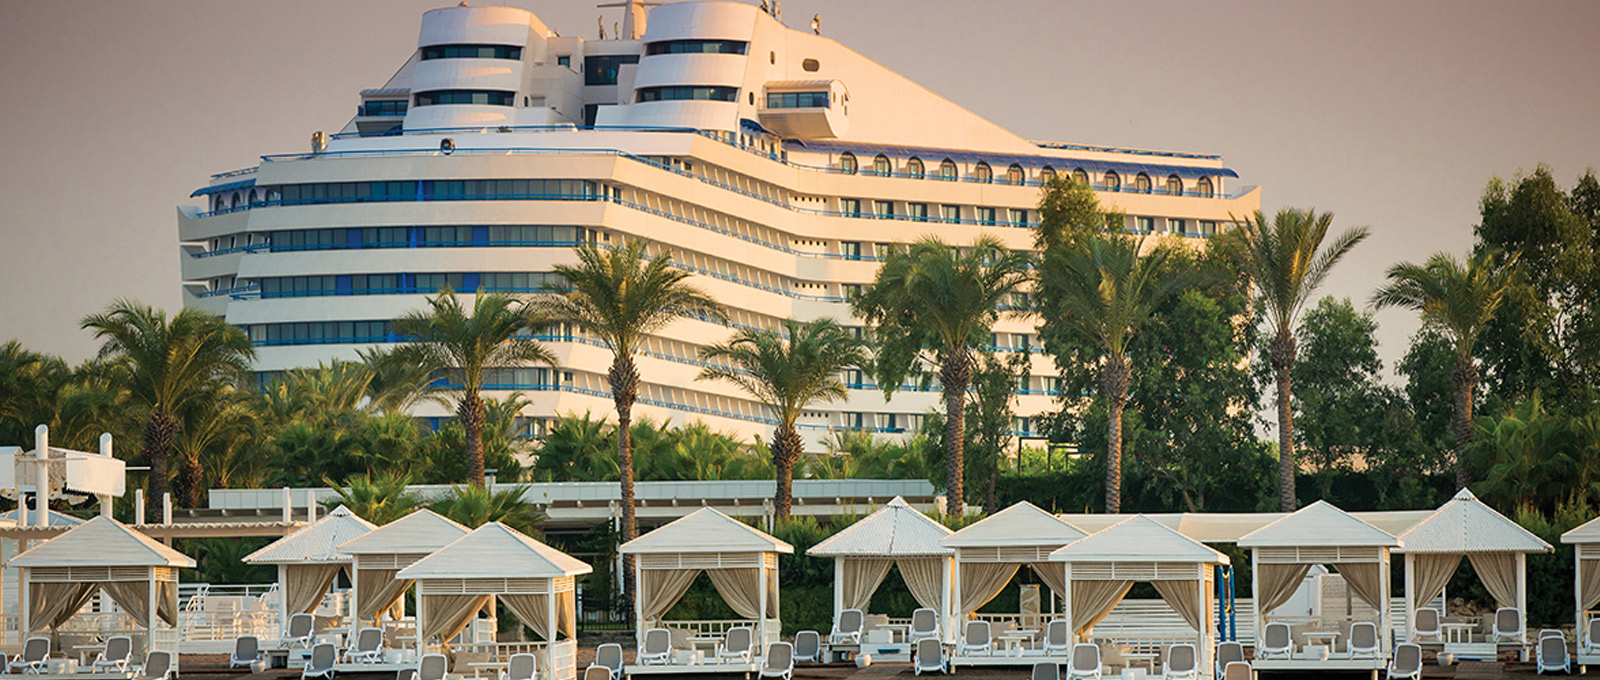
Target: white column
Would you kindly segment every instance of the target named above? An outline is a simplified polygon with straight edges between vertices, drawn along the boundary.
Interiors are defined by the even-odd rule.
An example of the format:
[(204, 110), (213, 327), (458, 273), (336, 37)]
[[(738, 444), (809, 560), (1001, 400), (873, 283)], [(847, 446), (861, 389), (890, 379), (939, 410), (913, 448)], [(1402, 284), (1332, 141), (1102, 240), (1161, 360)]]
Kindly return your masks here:
[(636, 649), (643, 649), (644, 636), (646, 623), (643, 617), (642, 600), (642, 570), (639, 559), (636, 555), (634, 559), (635, 592), (632, 598), (635, 610), (636, 632)]
[(767, 580), (767, 570), (765, 554), (760, 554), (757, 573), (758, 577), (758, 592), (757, 633), (757, 650), (756, 655), (764, 657), (767, 643), (767, 601), (768, 595)]
[(955, 559), (951, 557), (943, 560), (941, 564), (941, 594), (942, 600), (940, 609), (941, 627), (941, 638), (945, 643), (954, 643), (954, 597), (952, 593), (952, 571)]
[[(31, 628), (30, 612), (31, 608), (31, 601), (28, 584), (29, 578), (29, 569), (19, 569), (19, 614), (20, 618), (19, 643), (27, 638)], [(23, 550), (19, 546), (19, 553)]]
[(425, 652), (426, 641), (423, 636), (424, 624), (426, 612), (425, 598), (423, 594), (423, 582), (419, 580), (416, 584), (416, 598), (417, 610), (415, 618), (417, 651), (419, 662), (421, 657)]
[(351, 583), (351, 587), (349, 600), (350, 618), (349, 631), (350, 639), (354, 640), (362, 625), (359, 607), (359, 578), (354, 555), (349, 566), (349, 575)]
[(1529, 638), (1527, 628), (1526, 565), (1526, 553), (1516, 553), (1517, 599), (1516, 605), (1518, 610), (1523, 641), (1520, 658), (1524, 662), (1528, 660), (1528, 650), (1530, 645), (1526, 642)]
[(1582, 563), (1581, 544), (1574, 544), (1574, 579), (1575, 627), (1575, 641), (1578, 649), (1583, 649), (1588, 638), (1583, 619), (1583, 607), (1581, 587), (1583, 567)]
[[(1414, 633), (1415, 627), (1414, 623), (1416, 609), (1414, 601), (1414, 565), (1415, 559), (1412, 553), (1404, 553), (1404, 568), (1405, 572), (1404, 585), (1404, 603), (1406, 614), (1406, 633), (1405, 637), (1408, 642), (1414, 642)], [(1446, 612), (1441, 612), (1441, 618)]]
[[(99, 440), (99, 450), (100, 454), (108, 458), (113, 457), (113, 436), (109, 433), (101, 433)], [(111, 495), (107, 494), (97, 494), (100, 515), (104, 517), (111, 517), (113, 508), (113, 499)]]
[(1203, 669), (1208, 665), (1206, 661), (1209, 657), (1207, 651), (1214, 647), (1214, 631), (1216, 624), (1215, 613), (1210, 606), (1210, 599), (1207, 595), (1207, 587), (1208, 583), (1207, 574), (1212, 565), (1200, 564), (1197, 582), (1198, 597), (1197, 602), (1201, 610), (1199, 620), (1201, 624), (1200, 629), (1197, 634), (1196, 659), (1197, 670)]
[(1258, 549), (1252, 548), (1251, 553), (1251, 591), (1255, 645), (1258, 650), (1264, 637), (1265, 612), (1262, 610), (1259, 586), (1259, 562)]
[(33, 521), (35, 527), (46, 527), (49, 523), (48, 519), (49, 513), (48, 507), (50, 494), (49, 483), (49, 441), (48, 426), (40, 424), (35, 429), (36, 441), (35, 485), (36, 505)]
[(1390, 554), (1388, 548), (1379, 548), (1379, 565), (1381, 596), (1381, 600), (1379, 612), (1379, 635), (1380, 649), (1382, 656), (1387, 657), (1392, 653), (1392, 641), (1391, 637), (1392, 625), (1392, 588)]
[(147, 637), (146, 652), (156, 649), (156, 638), (155, 633), (158, 617), (158, 595), (159, 591), (155, 567), (147, 568), (148, 578), (149, 607), (146, 624), (147, 630)]
[(553, 578), (548, 580), (549, 586), (549, 595), (547, 599), (547, 619), (550, 623), (551, 629), (547, 638), (543, 668), (548, 669), (549, 678), (563, 678), (568, 677), (564, 671), (555, 668), (555, 657), (553, 649), (559, 630), (559, 626), (561, 619), (557, 617), (557, 580)]
[(317, 509), (314, 489), (308, 488), (306, 491), (306, 498), (308, 513), (308, 522), (315, 522), (317, 518)]
[(949, 607), (950, 615), (949, 623), (951, 640), (955, 641), (960, 639), (963, 632), (964, 622), (964, 616), (961, 608), (962, 596), (960, 573), (960, 561), (961, 551), (958, 547), (950, 565), (950, 603)]
[(282, 523), (287, 524), (292, 523), (292, 510), (291, 491), (286, 485), (282, 490)]
[(843, 604), (841, 585), (843, 581), (843, 558), (839, 557), (835, 557), (834, 562), (833, 607), (833, 622), (836, 629), (841, 613), (844, 609)]
[(144, 489), (135, 489), (135, 501), (134, 508), (136, 525), (145, 525), (145, 493)]
[(1063, 562), (1063, 591), (1062, 595), (1063, 603), (1062, 615), (1068, 626), (1068, 640), (1069, 646), (1079, 642), (1073, 616), (1072, 599), (1073, 584), (1072, 571), (1072, 566), (1070, 562)]
[(287, 637), (290, 615), (287, 599), (286, 566), (280, 563), (277, 568), (278, 572), (279, 596), (280, 624), (280, 639)]

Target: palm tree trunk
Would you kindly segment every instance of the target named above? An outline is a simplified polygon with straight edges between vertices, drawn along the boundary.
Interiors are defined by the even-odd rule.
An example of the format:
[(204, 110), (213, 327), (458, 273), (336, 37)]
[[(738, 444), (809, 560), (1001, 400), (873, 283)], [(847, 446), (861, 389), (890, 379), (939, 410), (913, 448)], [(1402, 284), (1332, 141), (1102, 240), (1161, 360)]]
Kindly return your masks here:
[(1109, 514), (1119, 513), (1121, 501), (1122, 417), (1129, 387), (1131, 368), (1125, 355), (1113, 353), (1107, 356), (1102, 372), (1102, 386), (1108, 405), (1107, 426), (1107, 445), (1105, 489), (1105, 512)]
[(482, 444), (483, 431), (486, 420), (486, 406), (476, 391), (467, 391), (458, 404), (457, 414), (465, 431), (465, 444), (468, 467), (467, 475), (469, 484), (481, 488), (486, 486), (485, 468)]
[[(631, 355), (618, 351), (607, 377), (612, 392), (618, 419), (618, 459), (622, 498), (622, 542), (628, 542), (637, 537), (635, 506), (634, 474), (631, 441), (631, 409), (637, 398), (639, 375)], [(632, 598), (637, 597), (632, 554), (624, 557), (624, 611), (633, 613)]]
[(1288, 327), (1280, 328), (1269, 347), (1269, 360), (1276, 377), (1277, 387), (1279, 448), (1280, 507), (1283, 512), (1293, 512), (1297, 506), (1295, 487), (1295, 462), (1291, 405), (1291, 371), (1296, 355), (1296, 342)]
[(167, 520), (160, 515), (163, 507), (163, 497), (170, 491), (169, 456), (180, 430), (180, 424), (173, 414), (159, 406), (152, 409), (148, 418), (144, 436), (142, 453), (150, 467), (148, 484), (149, 494), (146, 499), (146, 521), (152, 523)]
[(793, 498), (792, 488), (793, 470), (803, 450), (803, 441), (792, 424), (782, 424), (775, 430), (772, 448), (776, 482), (775, 507), (776, 517), (781, 519), (790, 517)]
[(1471, 481), (1471, 474), (1467, 460), (1467, 449), (1472, 441), (1473, 398), (1478, 378), (1478, 373), (1470, 355), (1464, 357), (1458, 356), (1452, 371), (1452, 382), (1455, 389), (1455, 410), (1453, 426), (1457, 489), (1467, 488)]
[(204, 496), (206, 495), (203, 482), (203, 469), (196, 453), (179, 451), (176, 471), (172, 486), (174, 503), (177, 507), (192, 508), (202, 507), (205, 501)]
[(972, 361), (970, 355), (964, 347), (956, 351), (947, 352), (941, 363), (941, 376), (945, 405), (945, 439), (947, 478), (946, 501), (946, 512), (959, 517), (964, 515), (964, 410), (966, 393), (972, 376)]

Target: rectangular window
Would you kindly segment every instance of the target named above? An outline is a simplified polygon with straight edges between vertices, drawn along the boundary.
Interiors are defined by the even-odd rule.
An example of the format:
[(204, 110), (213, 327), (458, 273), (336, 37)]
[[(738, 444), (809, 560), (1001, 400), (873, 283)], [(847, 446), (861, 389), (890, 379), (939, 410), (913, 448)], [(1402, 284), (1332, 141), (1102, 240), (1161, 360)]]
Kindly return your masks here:
[(1136, 230), (1137, 232), (1146, 234), (1154, 232), (1154, 218), (1150, 217), (1136, 217)]
[(947, 223), (954, 223), (959, 222), (960, 212), (960, 207), (955, 205), (941, 205), (941, 212), (940, 214), (941, 220)]
[(493, 90), (437, 90), (416, 93), (415, 98), (415, 106), (448, 105), (479, 105), (512, 106), (514, 101), (514, 93), (509, 91)]
[(977, 207), (977, 220), (984, 225), (993, 226), (997, 224), (996, 215), (996, 209), (991, 207)]
[(559, 55), (557, 58), (557, 62), (559, 66), (567, 67), (571, 66), (571, 55)]
[(928, 204), (924, 203), (907, 203), (907, 214), (912, 220), (924, 222), (928, 220)]
[(699, 100), (732, 102), (737, 100), (739, 88), (723, 86), (661, 86), (640, 88), (638, 92), (638, 102), (686, 100)]
[(1169, 218), (1167, 221), (1170, 232), (1177, 234), (1186, 234), (1188, 233), (1186, 221), (1182, 219)]
[(628, 55), (593, 55), (586, 57), (584, 61), (585, 85), (615, 85), (618, 81), (618, 74), (621, 66), (638, 63), (639, 55), (635, 54)]
[(768, 93), (766, 99), (766, 108), (775, 109), (800, 108), (830, 108), (829, 92), (782, 92)]
[(746, 54), (748, 43), (743, 41), (708, 39), (684, 39), (653, 42), (646, 46), (646, 55), (671, 54), (691, 54), (700, 53), (723, 54)]
[(1027, 225), (1029, 222), (1028, 215), (1029, 211), (1025, 209), (1017, 209), (1013, 208), (1008, 210), (1009, 216), (1009, 221), (1015, 226)]
[(893, 218), (895, 215), (893, 201), (874, 201), (874, 214), (879, 218)]
[(861, 209), (860, 200), (852, 198), (841, 198), (841, 212), (847, 216), (856, 217), (862, 216)]
[(463, 44), (457, 45), (435, 45), (422, 48), (422, 60), (428, 60), (448, 58), (469, 58), (502, 59), (516, 60), (521, 58), (522, 47), (499, 45)]
[(841, 252), (846, 260), (861, 260), (861, 242), (841, 242)]
[(1216, 223), (1213, 221), (1199, 221), (1199, 233), (1204, 236), (1211, 236), (1216, 234)]
[(876, 243), (874, 246), (874, 255), (877, 259), (882, 260), (887, 259), (893, 249), (893, 244), (885, 243)]

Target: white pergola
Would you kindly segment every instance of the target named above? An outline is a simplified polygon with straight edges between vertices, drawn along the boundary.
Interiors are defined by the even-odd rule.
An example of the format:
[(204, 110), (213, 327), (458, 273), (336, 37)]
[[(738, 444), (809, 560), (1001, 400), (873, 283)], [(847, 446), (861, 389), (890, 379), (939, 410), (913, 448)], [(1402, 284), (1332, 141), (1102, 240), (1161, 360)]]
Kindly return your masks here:
[[(278, 566), (280, 629), (285, 629), (292, 614), (314, 612), (341, 572), (349, 573), (352, 568), (352, 557), (338, 547), (375, 529), (375, 525), (353, 514), (341, 505), (322, 518), (246, 556), (243, 561), (249, 564), (269, 564)], [(350, 606), (352, 614), (349, 622), (352, 632), (358, 624), (359, 593), (353, 591)]]
[(1240, 538), (1236, 544), (1251, 551), (1252, 579), (1251, 585), (1253, 601), (1262, 605), (1254, 609), (1254, 630), (1263, 631), (1269, 612), (1288, 601), (1301, 584), (1311, 567), (1318, 564), (1333, 564), (1354, 595), (1374, 608), (1382, 655), (1387, 658), (1391, 647), (1390, 635), (1392, 614), (1390, 610), (1390, 552), (1401, 545), (1396, 537), (1324, 501), (1320, 500), (1289, 515), (1264, 526)]
[(97, 592), (104, 591), (129, 616), (146, 630), (146, 649), (157, 649), (157, 631), (160, 623), (175, 629), (178, 616), (177, 591), (178, 569), (196, 567), (196, 561), (108, 517), (99, 516), (17, 556), (10, 564), (19, 570), (22, 587), (21, 628), (25, 635), (44, 629), (54, 630), (73, 617)]
[(1500, 607), (1516, 607), (1522, 618), (1522, 629), (1526, 630), (1527, 603), (1526, 590), (1526, 554), (1552, 551), (1552, 546), (1481, 502), (1468, 490), (1462, 489), (1448, 502), (1398, 536), (1402, 546), (1395, 550), (1405, 555), (1405, 598), (1407, 621), (1413, 621), (1416, 609), (1440, 595), (1464, 556), (1470, 561), (1476, 574)]
[(1137, 515), (1050, 553), (1050, 561), (1060, 563), (1065, 605), (1064, 615), (1075, 640), (1088, 637), (1094, 627), (1123, 599), (1134, 582), (1150, 582), (1166, 603), (1194, 629), (1198, 667), (1203, 675), (1210, 676), (1212, 650), (1215, 644), (1215, 620), (1212, 616), (1214, 567), (1230, 563), (1228, 557), (1150, 518)]
[(955, 551), (939, 542), (953, 532), (897, 497), (884, 507), (810, 548), (807, 555), (833, 558), (835, 564), (834, 615), (845, 609), (866, 610), (872, 596), (887, 576), (891, 566), (897, 566), (908, 589), (920, 605), (938, 612), (942, 634), (947, 641), (954, 640), (955, 619), (953, 590)]
[(359, 608), (356, 615), (359, 622), (377, 622), (385, 613), (394, 612), (396, 621), (403, 615), (405, 593), (412, 585), (412, 581), (396, 578), (400, 571), (470, 533), (469, 529), (428, 509), (420, 509), (336, 547), (352, 558), (351, 580)]
[(592, 566), (497, 522), (488, 523), (397, 572), (396, 578), (417, 583), (417, 645), (420, 654), (435, 640), (446, 645), (471, 623), (478, 613), (492, 602), (504, 605), (526, 625), (546, 640), (539, 666), (541, 679), (570, 680), (576, 677), (576, 605), (574, 577), (592, 572)]
[(1600, 601), (1600, 518), (1596, 518), (1563, 534), (1560, 539), (1563, 544), (1571, 544), (1574, 549), (1575, 570), (1574, 585), (1576, 629), (1575, 633), (1580, 664), (1600, 663), (1600, 655), (1585, 654), (1597, 641), (1588, 639), (1587, 623), (1596, 615), (1591, 611)]
[(1059, 566), (1050, 564), (1051, 554), (1058, 549), (1088, 536), (1083, 530), (1026, 501), (1021, 501), (940, 540), (941, 545), (954, 550), (953, 576), (955, 600), (954, 615), (956, 624), (966, 619), (991, 600), (1010, 582), (1019, 568), (1026, 564), (1060, 597), (1065, 597), (1062, 584), (1058, 582)]
[(645, 630), (660, 623), (664, 615), (679, 601), (702, 570), (708, 575), (719, 594), (738, 616), (751, 622), (763, 655), (768, 644), (777, 640), (781, 631), (779, 611), (778, 554), (793, 554), (793, 546), (707, 506), (621, 545), (619, 552), (634, 555), (636, 642), (642, 644)]

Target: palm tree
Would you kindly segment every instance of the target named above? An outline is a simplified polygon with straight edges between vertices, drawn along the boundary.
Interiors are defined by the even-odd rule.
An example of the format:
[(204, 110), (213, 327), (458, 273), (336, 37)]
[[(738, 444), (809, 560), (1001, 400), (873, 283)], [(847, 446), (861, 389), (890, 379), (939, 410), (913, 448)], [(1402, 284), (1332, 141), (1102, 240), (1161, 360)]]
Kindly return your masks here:
[(1167, 267), (1172, 250), (1162, 245), (1141, 256), (1146, 241), (1111, 232), (1096, 232), (1069, 250), (1048, 253), (1040, 270), (1040, 306), (1047, 311), (1048, 321), (1067, 325), (1099, 351), (1101, 389), (1108, 406), (1105, 493), (1105, 513), (1120, 513), (1122, 441), (1122, 413), (1128, 397), (1132, 371), (1127, 352), (1131, 340), (1162, 302), (1197, 278), (1192, 270)]
[(1374, 293), (1372, 303), (1376, 308), (1401, 307), (1418, 311), (1425, 325), (1437, 328), (1450, 338), (1455, 351), (1451, 380), (1455, 391), (1454, 437), (1458, 488), (1463, 488), (1471, 481), (1465, 453), (1472, 440), (1473, 399), (1479, 377), (1473, 354), (1478, 339), (1517, 280), (1517, 255), (1502, 257), (1493, 251), (1480, 251), (1464, 263), (1448, 253), (1436, 253), (1423, 264), (1402, 263), (1392, 266), (1387, 273), (1387, 284)]
[(444, 388), (461, 393), (456, 410), (465, 432), (468, 483), (481, 488), (485, 483), (482, 442), (487, 413), (481, 394), (489, 369), (537, 362), (555, 365), (556, 357), (541, 344), (527, 337), (517, 337), (544, 325), (545, 321), (533, 306), (507, 295), (488, 293), (476, 294), (470, 317), (454, 292), (447, 288), (428, 299), (429, 311), (414, 310), (393, 321), (394, 332), (408, 338), (408, 344), (396, 349), (394, 356), (445, 372), (450, 379)]
[(634, 503), (634, 469), (631, 441), (632, 407), (638, 397), (640, 378), (634, 358), (650, 333), (659, 331), (681, 315), (721, 321), (726, 318), (722, 307), (706, 293), (689, 283), (690, 272), (673, 267), (669, 254), (647, 259), (644, 240), (634, 239), (618, 250), (603, 250), (593, 244), (584, 244), (575, 249), (578, 265), (557, 265), (553, 270), (565, 281), (566, 289), (546, 294), (544, 301), (552, 320), (571, 324), (579, 330), (597, 335), (613, 353), (613, 362), (607, 376), (618, 418), (617, 438), (619, 475), (622, 488), (623, 542), (637, 537)]
[(1290, 374), (1297, 353), (1293, 330), (1299, 313), (1336, 264), (1369, 234), (1365, 226), (1346, 230), (1324, 246), (1333, 218), (1333, 213), (1286, 208), (1279, 211), (1270, 223), (1259, 209), (1250, 219), (1236, 220), (1236, 226), (1217, 240), (1242, 273), (1252, 280), (1258, 293), (1258, 302), (1273, 331), (1268, 350), (1269, 362), (1276, 378), (1278, 415), (1280, 504), (1284, 512), (1296, 509), (1294, 450)]
[(784, 321), (782, 332), (744, 329), (727, 342), (706, 347), (701, 350), (702, 360), (719, 363), (703, 369), (698, 378), (732, 382), (766, 406), (777, 421), (770, 447), (777, 484), (775, 501), (777, 517), (786, 518), (791, 513), (793, 468), (803, 452), (804, 443), (794, 426), (804, 410), (814, 404), (843, 400), (848, 394), (846, 386), (840, 379), (840, 372), (863, 365), (867, 358), (862, 343), (831, 319), (818, 319), (803, 324), (792, 319)]
[(157, 518), (170, 482), (168, 460), (182, 427), (178, 416), (196, 401), (214, 394), (217, 385), (230, 381), (242, 381), (248, 375), (255, 352), (246, 334), (217, 315), (187, 307), (169, 319), (163, 311), (126, 299), (118, 299), (106, 312), (85, 317), (80, 324), (103, 342), (98, 356), (105, 360), (113, 381), (124, 386), (146, 413), (142, 453), (150, 467), (147, 512)]
[(452, 487), (451, 495), (434, 502), (431, 509), (448, 518), (467, 527), (476, 528), (491, 522), (498, 522), (522, 533), (536, 537), (540, 536), (539, 527), (547, 517), (524, 499), (528, 487), (516, 486), (491, 490), (482, 487), (469, 485)]
[(334, 490), (338, 497), (322, 503), (327, 511), (342, 505), (358, 516), (380, 526), (401, 518), (411, 513), (419, 504), (419, 500), (407, 490), (412, 478), (404, 472), (382, 472), (375, 477), (370, 474), (348, 477), (342, 485), (335, 480), (324, 478), (324, 482)]
[(938, 367), (945, 403), (946, 492), (948, 512), (964, 513), (964, 404), (974, 367), (972, 348), (988, 342), (991, 327), (1028, 277), (1029, 256), (1009, 249), (992, 237), (981, 237), (969, 246), (957, 249), (929, 235), (905, 249), (891, 252), (872, 282), (853, 303), (856, 312), (872, 325), (880, 345), (876, 358), (875, 374), (886, 395), (893, 394), (926, 352)]

